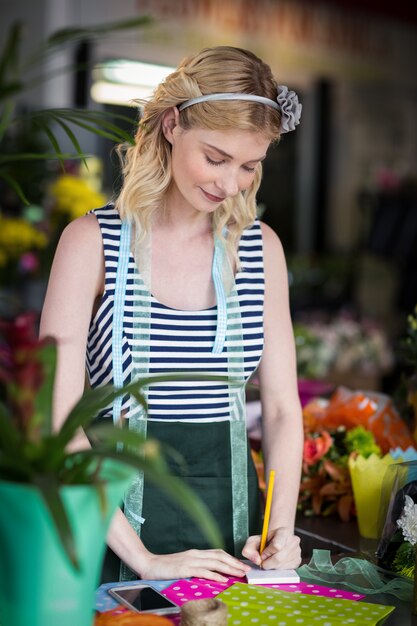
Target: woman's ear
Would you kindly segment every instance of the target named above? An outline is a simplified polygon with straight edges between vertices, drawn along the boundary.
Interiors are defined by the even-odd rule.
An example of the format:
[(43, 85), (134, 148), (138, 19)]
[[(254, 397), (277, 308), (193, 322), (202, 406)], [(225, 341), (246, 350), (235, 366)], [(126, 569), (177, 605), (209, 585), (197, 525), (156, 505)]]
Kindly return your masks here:
[(166, 111), (163, 116), (162, 121), (162, 130), (165, 137), (172, 145), (173, 142), (173, 132), (176, 127), (179, 126), (179, 112), (176, 107), (172, 107)]

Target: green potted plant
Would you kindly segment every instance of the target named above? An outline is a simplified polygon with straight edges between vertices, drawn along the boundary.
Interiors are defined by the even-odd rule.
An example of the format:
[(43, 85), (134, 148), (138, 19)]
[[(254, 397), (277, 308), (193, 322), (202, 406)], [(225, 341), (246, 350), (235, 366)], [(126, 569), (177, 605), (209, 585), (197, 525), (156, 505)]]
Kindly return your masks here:
[[(23, 314), (12, 321), (0, 323), (0, 542), (2, 549), (0, 560), (0, 623), (4, 626), (91, 626), (93, 619), (93, 600), (104, 554), (106, 533), (113, 514), (135, 472), (140, 470), (184, 506), (214, 546), (221, 546), (221, 539), (209, 511), (180, 480), (170, 476), (159, 444), (152, 440), (144, 441), (138, 434), (121, 427), (95, 423), (96, 415), (120, 394), (130, 393), (144, 405), (142, 388), (151, 381), (144, 379), (120, 389), (107, 386), (99, 389), (87, 390), (70, 412), (61, 429), (54, 433), (52, 426), (52, 395), (56, 362), (56, 346), (53, 340), (37, 340), (34, 315)], [(83, 428), (93, 444), (90, 449), (70, 452), (68, 445), (79, 428)]]
[[(109, 113), (101, 110), (77, 108), (59, 108), (35, 109), (21, 106), (25, 93), (39, 83), (52, 77), (42, 72), (42, 64), (49, 58), (71, 45), (97, 40), (115, 32), (143, 28), (152, 21), (147, 15), (126, 20), (85, 27), (73, 26), (55, 31), (26, 57), (22, 58), (21, 46), (23, 25), (20, 21), (12, 25), (0, 51), (0, 182), (3, 187), (3, 203), (7, 192), (10, 204), (30, 204), (38, 192), (39, 180), (48, 172), (39, 170), (39, 163), (53, 160), (62, 163), (71, 159), (88, 159), (73, 129), (79, 128), (116, 142), (133, 142), (133, 137), (123, 128), (132, 123), (131, 118), (122, 114)], [(71, 63), (55, 70), (55, 74), (69, 73), (87, 68)], [(56, 130), (66, 138), (72, 147), (72, 151), (63, 151)], [(46, 141), (41, 148), (26, 140), (36, 135), (38, 144), (42, 135)], [(38, 172), (34, 179), (28, 171), (28, 164)], [(24, 142), (16, 142), (19, 136)]]

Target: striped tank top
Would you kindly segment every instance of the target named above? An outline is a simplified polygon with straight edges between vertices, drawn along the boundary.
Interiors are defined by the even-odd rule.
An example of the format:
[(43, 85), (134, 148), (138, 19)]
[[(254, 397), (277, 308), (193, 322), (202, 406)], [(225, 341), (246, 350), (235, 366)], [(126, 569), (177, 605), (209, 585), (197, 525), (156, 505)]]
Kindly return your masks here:
[[(150, 330), (140, 340), (144, 345), (134, 345), (136, 353), (147, 354), (149, 376), (181, 372), (184, 376), (182, 380), (153, 384), (149, 387), (147, 420), (154, 421), (217, 422), (230, 420), (230, 401), (227, 383), (211, 380), (201, 381), (187, 380), (187, 373), (194, 375), (228, 376), (227, 352), (234, 351), (243, 365), (245, 379), (248, 380), (259, 364), (263, 347), (264, 272), (261, 227), (257, 219), (252, 226), (243, 231), (239, 244), (240, 269), (236, 275), (236, 296), (240, 311), (241, 329), (238, 335), (238, 344), (231, 331), (226, 338), (224, 350), (221, 354), (212, 352), (217, 322), (217, 306), (195, 311), (173, 309), (159, 302), (147, 289), (142, 281), (133, 254), (129, 254), (124, 307), (122, 322), (122, 360), (123, 384), (129, 383), (135, 376), (135, 367), (132, 357), (135, 325), (140, 324), (143, 316), (148, 316), (145, 326)], [(121, 219), (112, 204), (94, 211), (102, 233), (105, 264), (105, 288), (100, 305), (91, 322), (88, 335), (86, 365), (91, 388), (114, 383), (112, 356), (112, 340), (116, 275), (120, 243)], [(142, 297), (147, 303), (145, 312), (135, 296), (135, 287), (139, 282), (142, 286)], [(130, 398), (124, 397), (121, 409), (129, 416)]]

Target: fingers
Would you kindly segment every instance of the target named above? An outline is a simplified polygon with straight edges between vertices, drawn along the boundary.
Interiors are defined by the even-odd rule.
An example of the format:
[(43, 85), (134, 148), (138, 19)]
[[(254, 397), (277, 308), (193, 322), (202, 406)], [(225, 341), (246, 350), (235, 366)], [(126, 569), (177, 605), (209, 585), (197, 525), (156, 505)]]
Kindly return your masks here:
[(242, 551), (243, 556), (258, 566), (268, 569), (292, 569), (298, 567), (301, 562), (301, 558), (300, 539), (296, 536), (287, 528), (280, 528), (271, 531), (268, 535), (268, 543), (260, 556), (259, 552), (261, 537), (257, 535), (249, 537)]
[(245, 545), (242, 551), (242, 555), (249, 560), (258, 566), (260, 566), (262, 562), (261, 556), (260, 556), (259, 552), (261, 537), (260, 535), (253, 535), (255, 536), (250, 536), (247, 540)]
[(146, 578), (155, 579), (185, 578), (194, 577), (204, 578), (221, 582), (226, 582), (228, 576), (243, 577), (250, 568), (245, 564), (222, 550), (189, 550), (184, 552), (166, 555), (151, 555), (150, 566), (146, 572)]
[(243, 577), (250, 568), (250, 567), (222, 550), (191, 550), (183, 554), (187, 555), (191, 563), (195, 564), (196, 567), (203, 567), (211, 572), (216, 572), (220, 574), (226, 574), (229, 576)]
[(265, 549), (262, 554), (262, 567), (266, 569), (292, 569), (298, 567), (301, 562), (300, 538), (282, 529), (279, 530), (273, 533)]

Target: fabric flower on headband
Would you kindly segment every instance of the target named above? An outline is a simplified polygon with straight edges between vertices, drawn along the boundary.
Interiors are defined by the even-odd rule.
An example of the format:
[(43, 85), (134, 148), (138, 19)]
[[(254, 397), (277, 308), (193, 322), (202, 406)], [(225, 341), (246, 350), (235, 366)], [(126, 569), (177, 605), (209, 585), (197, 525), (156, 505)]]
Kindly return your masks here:
[(282, 117), (280, 130), (282, 134), (288, 132), (295, 130), (295, 128), (300, 122), (302, 107), (301, 103), (299, 102), (297, 94), (293, 91), (288, 89), (288, 87), (284, 85), (278, 85), (277, 88), (278, 92), (277, 101), (280, 107)]

